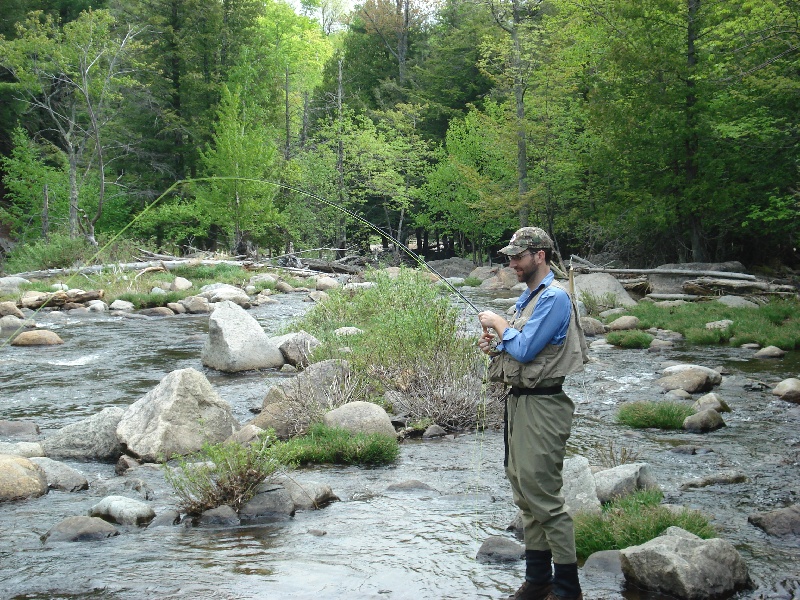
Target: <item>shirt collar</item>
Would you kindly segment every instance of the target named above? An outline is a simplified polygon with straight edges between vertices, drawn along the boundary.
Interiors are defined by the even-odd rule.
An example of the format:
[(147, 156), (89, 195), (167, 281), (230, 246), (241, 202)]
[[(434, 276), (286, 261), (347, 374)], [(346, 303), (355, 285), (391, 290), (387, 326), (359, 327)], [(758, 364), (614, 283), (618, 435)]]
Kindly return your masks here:
[(551, 270), (534, 290), (526, 289), (516, 303), (516, 310), (518, 311), (522, 310), (529, 301), (541, 290), (545, 287), (547, 287), (554, 281), (554, 272)]

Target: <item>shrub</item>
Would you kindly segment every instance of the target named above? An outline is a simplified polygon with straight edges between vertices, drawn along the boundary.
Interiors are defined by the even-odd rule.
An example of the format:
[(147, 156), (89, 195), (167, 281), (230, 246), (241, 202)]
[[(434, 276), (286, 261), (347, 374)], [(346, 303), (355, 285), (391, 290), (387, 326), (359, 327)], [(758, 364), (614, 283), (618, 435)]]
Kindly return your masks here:
[(316, 424), (311, 427), (306, 435), (275, 444), (270, 450), (270, 454), (278, 463), (294, 466), (310, 464), (353, 464), (384, 465), (393, 462), (399, 454), (399, 446), (395, 437), (379, 434), (355, 434), (343, 429), (327, 427), (321, 424)]
[(676, 402), (663, 401), (655, 402), (638, 401), (625, 404), (618, 410), (617, 419), (619, 423), (635, 428), (656, 428), (673, 430), (682, 428), (684, 420), (695, 412), (689, 405)]
[(585, 558), (595, 552), (603, 550), (616, 550), (644, 543), (658, 536), (671, 526), (677, 526), (693, 533), (704, 539), (715, 537), (715, 532), (708, 519), (699, 512), (685, 509), (679, 512), (674, 512), (665, 506), (659, 504), (664, 496), (660, 491), (646, 490), (637, 492), (604, 505), (602, 514), (577, 513), (574, 518), (575, 527), (576, 549), (579, 558)]
[(638, 460), (639, 452), (625, 446), (615, 446), (614, 441), (610, 440), (606, 446), (596, 446), (594, 450), (594, 462), (606, 468), (611, 468), (625, 464), (634, 463)]
[(190, 294), (184, 291), (170, 291), (166, 293), (136, 292), (126, 292), (117, 296), (117, 299), (128, 301), (132, 303), (136, 309), (150, 308), (164, 306), (169, 303), (178, 302)]
[(463, 286), (476, 287), (480, 287), (482, 281), (480, 278), (472, 276), (467, 276), (464, 281)]
[(609, 292), (601, 295), (597, 295), (583, 289), (579, 294), (579, 299), (583, 304), (590, 316), (597, 318), (601, 312), (618, 307), (618, 300), (616, 294)]
[(220, 506), (227, 505), (238, 511), (240, 507), (253, 497), (260, 483), (279, 468), (279, 463), (269, 452), (270, 445), (274, 442), (274, 437), (268, 433), (257, 442), (246, 445), (234, 443), (205, 444), (199, 452), (187, 457), (173, 457), (177, 462), (177, 468), (163, 464), (166, 481), (173, 487), (179, 498), (179, 507), (189, 514), (196, 515), (206, 510)]
[(647, 348), (655, 337), (647, 332), (636, 330), (624, 330), (622, 331), (615, 331), (609, 332), (606, 336), (606, 341), (612, 345), (630, 349), (637, 348)]
[(5, 262), (3, 269), (5, 273), (12, 274), (35, 270), (69, 268), (81, 263), (86, 263), (98, 250), (83, 238), (70, 238), (68, 234), (54, 233), (49, 236), (49, 241), (41, 239), (31, 244), (19, 244), (9, 254)]

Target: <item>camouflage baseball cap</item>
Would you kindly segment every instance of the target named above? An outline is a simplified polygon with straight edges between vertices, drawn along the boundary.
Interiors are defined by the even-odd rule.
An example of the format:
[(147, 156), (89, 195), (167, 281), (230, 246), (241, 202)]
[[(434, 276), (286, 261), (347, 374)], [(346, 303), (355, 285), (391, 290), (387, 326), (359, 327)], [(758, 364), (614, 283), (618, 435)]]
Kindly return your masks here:
[(554, 248), (552, 240), (543, 229), (536, 227), (523, 227), (515, 232), (511, 238), (509, 244), (498, 252), (511, 256), (519, 254), (529, 248)]

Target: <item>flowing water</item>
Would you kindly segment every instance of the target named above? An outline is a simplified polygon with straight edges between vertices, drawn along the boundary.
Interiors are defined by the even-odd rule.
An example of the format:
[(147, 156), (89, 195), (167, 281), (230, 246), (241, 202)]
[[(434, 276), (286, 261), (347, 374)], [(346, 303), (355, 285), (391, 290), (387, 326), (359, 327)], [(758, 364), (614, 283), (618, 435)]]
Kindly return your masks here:
[[(490, 431), (434, 441), (404, 441), (397, 463), (383, 468), (321, 467), (293, 472), (295, 480), (328, 483), (341, 500), (320, 511), (300, 511), (292, 518), (264, 525), (214, 529), (164, 527), (149, 529), (119, 527), (121, 535), (97, 543), (41, 543), (40, 536), (66, 517), (83, 514), (107, 494), (139, 495), (143, 481), (157, 513), (175, 506), (175, 499), (158, 469), (144, 466), (118, 478), (111, 464), (66, 462), (86, 474), (91, 489), (75, 493), (53, 491), (38, 499), (0, 505), (0, 598), (187, 598), (449, 598), (503, 598), (516, 589), (524, 573), (523, 562), (501, 565), (475, 561), (480, 544), (490, 535), (511, 536), (505, 529), (516, 512), (502, 470), (502, 432)], [(569, 380), (567, 390), (576, 403), (576, 421), (568, 450), (599, 463), (610, 443), (651, 464), (669, 502), (697, 508), (712, 515), (720, 536), (732, 542), (743, 556), (756, 583), (768, 587), (787, 577), (800, 577), (800, 551), (794, 543), (771, 538), (747, 522), (747, 515), (800, 502), (800, 408), (774, 398), (769, 391), (748, 391), (742, 386), (749, 378), (771, 384), (800, 373), (796, 352), (779, 361), (755, 361), (751, 351), (727, 348), (680, 348), (661, 354), (614, 349), (592, 351), (593, 361), (584, 373)], [(193, 316), (153, 319), (41, 313), (36, 321), (62, 335), (65, 345), (43, 348), (0, 347), (0, 419), (31, 419), (41, 427), (42, 436), (109, 406), (128, 407), (174, 369), (192, 367), (204, 372), (241, 423), (250, 419), (276, 374), (256, 373), (225, 375), (202, 368), (200, 353), (207, 329), (207, 317)], [(630, 430), (613, 424), (618, 405), (632, 399), (657, 399), (659, 391), (654, 382), (665, 359), (726, 367), (728, 374), (717, 391), (734, 410), (724, 416), (727, 427), (707, 435)], [(250, 311), (271, 335), (308, 308), (299, 294), (281, 296), (281, 302)], [(608, 578), (583, 576), (586, 598), (644, 598)], [(680, 491), (681, 482), (731, 469), (747, 473), (747, 482)], [(390, 484), (416, 479), (432, 487), (430, 491), (390, 492)], [(693, 444), (713, 451), (692, 456), (670, 452), (673, 445)], [(491, 305), (492, 299), (472, 293), (472, 300), (481, 307)]]

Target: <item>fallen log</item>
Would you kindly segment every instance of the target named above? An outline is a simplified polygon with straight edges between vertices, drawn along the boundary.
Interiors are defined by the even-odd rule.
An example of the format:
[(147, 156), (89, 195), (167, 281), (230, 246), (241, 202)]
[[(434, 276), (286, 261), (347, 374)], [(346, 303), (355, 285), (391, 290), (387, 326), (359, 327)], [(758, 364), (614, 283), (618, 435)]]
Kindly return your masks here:
[(361, 267), (343, 264), (317, 259), (302, 259), (303, 266), (316, 271), (331, 273), (352, 274), (359, 274), (363, 272), (363, 268)]
[(700, 276), (753, 281), (757, 280), (756, 276), (748, 274), (716, 271), (699, 271), (680, 269), (633, 269), (591, 268), (579, 266), (575, 268), (576, 271), (593, 273), (598, 272), (613, 274), (644, 275), (652, 274), (663, 275), (672, 275), (681, 276), (685, 275), (695, 277)]
[(780, 285), (776, 285), (761, 281), (717, 279), (707, 277), (695, 278), (697, 279), (688, 280), (683, 283), (682, 288), (687, 294), (706, 295), (717, 295), (721, 293), (738, 295), (747, 294), (780, 293), (778, 294), (797, 292), (793, 286)]

